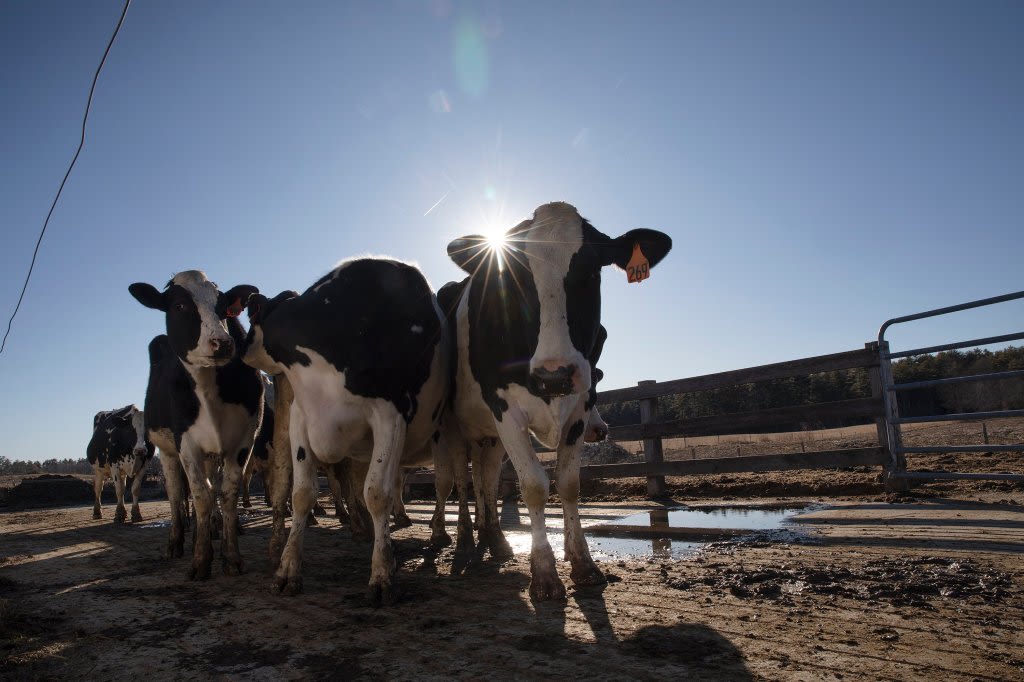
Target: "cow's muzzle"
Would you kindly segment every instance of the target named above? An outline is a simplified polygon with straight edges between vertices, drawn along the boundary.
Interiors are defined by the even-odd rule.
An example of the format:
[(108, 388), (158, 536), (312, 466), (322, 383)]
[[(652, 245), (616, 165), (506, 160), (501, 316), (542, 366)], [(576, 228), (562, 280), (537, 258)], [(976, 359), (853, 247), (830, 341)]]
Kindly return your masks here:
[(554, 371), (541, 368), (533, 370), (530, 375), (530, 392), (541, 397), (555, 397), (568, 395), (574, 393), (574, 376), (577, 369), (574, 365), (557, 367)]
[(233, 357), (235, 349), (233, 340), (229, 337), (219, 339), (211, 339), (210, 344), (212, 352), (212, 358), (216, 361), (228, 361)]

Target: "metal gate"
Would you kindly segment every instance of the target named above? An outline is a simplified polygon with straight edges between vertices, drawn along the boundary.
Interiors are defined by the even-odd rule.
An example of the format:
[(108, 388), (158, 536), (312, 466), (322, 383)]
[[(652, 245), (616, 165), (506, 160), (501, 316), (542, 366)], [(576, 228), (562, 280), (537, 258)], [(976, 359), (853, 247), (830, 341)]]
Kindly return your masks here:
[(1005, 473), (923, 472), (906, 470), (906, 457), (908, 453), (932, 453), (1024, 451), (1024, 443), (1005, 445), (932, 445), (909, 447), (903, 446), (901, 428), (902, 424), (965, 420), (983, 420), (1001, 417), (1024, 416), (1024, 409), (909, 417), (900, 417), (897, 396), (899, 391), (967, 382), (981, 382), (1024, 376), (1024, 370), (1008, 371), (897, 384), (894, 381), (891, 361), (895, 359), (950, 350), (994, 344), (1024, 339), (1024, 332), (896, 352), (891, 352), (884, 333), (893, 325), (1024, 298), (1024, 291), (886, 320), (879, 330), (878, 343), (885, 412), (885, 428), (889, 451), (892, 459), (888, 474), (892, 484), (905, 485), (907, 479), (929, 480), (948, 479), (980, 479), (1024, 481), (1024, 475)]

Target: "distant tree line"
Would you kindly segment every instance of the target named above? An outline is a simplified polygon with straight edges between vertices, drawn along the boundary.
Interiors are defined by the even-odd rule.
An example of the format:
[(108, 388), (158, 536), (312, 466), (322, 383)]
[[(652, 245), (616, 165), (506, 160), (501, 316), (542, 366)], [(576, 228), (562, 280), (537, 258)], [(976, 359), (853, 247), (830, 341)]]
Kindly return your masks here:
[[(26, 475), (46, 473), (57, 474), (89, 474), (93, 472), (92, 466), (85, 457), (78, 459), (59, 459), (53, 458), (42, 461), (12, 460), (5, 456), (0, 456), (0, 475)], [(146, 474), (157, 474), (160, 470), (159, 460), (155, 457), (148, 462)]]
[[(872, 394), (867, 369), (853, 369), (739, 385), (718, 389), (659, 398), (659, 421), (672, 421), (781, 407), (812, 404), (867, 397)], [(1024, 377), (994, 381), (970, 382), (902, 391), (897, 394), (901, 416), (960, 413), (1024, 408)], [(1011, 347), (992, 352), (987, 350), (949, 351), (907, 358), (893, 363), (893, 372), (897, 383), (1024, 369), (1024, 347)], [(601, 406), (600, 412), (610, 426), (640, 423), (638, 401), (628, 401)], [(799, 420), (777, 427), (777, 431), (792, 431), (839, 427), (867, 423), (867, 419), (838, 418), (830, 420)]]

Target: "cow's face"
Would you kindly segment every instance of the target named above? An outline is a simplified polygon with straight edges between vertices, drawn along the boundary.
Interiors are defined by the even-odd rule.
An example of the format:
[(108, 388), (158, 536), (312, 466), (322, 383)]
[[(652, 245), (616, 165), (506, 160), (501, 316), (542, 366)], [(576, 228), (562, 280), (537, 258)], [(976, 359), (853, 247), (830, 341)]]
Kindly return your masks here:
[(250, 325), (246, 342), (246, 351), (241, 360), (248, 365), (272, 375), (280, 374), (284, 369), (282, 365), (272, 358), (268, 349), (264, 329), (264, 323), (272, 314), (281, 302), (297, 297), (298, 293), (294, 291), (285, 291), (270, 299), (258, 293), (251, 296), (248, 300), (247, 309)]
[(238, 316), (250, 295), (259, 291), (251, 285), (239, 285), (224, 293), (200, 271), (187, 271), (175, 275), (162, 292), (146, 282), (131, 284), (128, 291), (143, 305), (165, 312), (167, 333), (172, 349), (184, 364), (196, 366), (221, 366), (230, 361), (235, 353), (234, 343), (227, 327), (226, 318)]
[[(671, 238), (663, 233), (645, 229), (633, 230), (613, 239), (598, 231), (568, 203), (550, 203), (537, 208), (533, 217), (507, 232), (503, 247), (492, 247), (480, 236), (456, 239), (447, 247), (450, 258), (484, 287), (500, 268), (509, 270), (505, 278), (513, 281), (523, 304), (537, 307), (530, 314), (538, 323), (536, 343), (529, 360), (529, 390), (539, 396), (550, 397), (587, 392), (592, 382), (591, 355), (599, 336), (601, 269), (613, 264), (625, 269), (638, 245), (653, 268), (671, 249)], [(494, 255), (495, 248), (501, 249), (500, 257)]]

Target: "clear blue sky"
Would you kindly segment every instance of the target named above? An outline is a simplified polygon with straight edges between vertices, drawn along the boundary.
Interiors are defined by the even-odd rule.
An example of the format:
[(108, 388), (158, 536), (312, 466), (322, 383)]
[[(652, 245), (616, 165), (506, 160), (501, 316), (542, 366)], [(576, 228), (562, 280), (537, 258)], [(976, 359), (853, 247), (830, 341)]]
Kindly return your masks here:
[[(86, 145), (51, 222), (28, 293), (0, 363), (2, 455), (17, 459), (84, 457), (94, 412), (144, 400), (148, 340), (162, 331), (163, 319), (130, 298), (126, 285), (142, 279), (161, 286), (176, 271), (200, 267), (223, 287), (249, 282), (271, 295), (285, 288), (303, 289), (342, 258), (364, 252), (418, 261), (435, 288), (461, 275), (444, 253), (452, 237), (516, 224), (544, 201), (567, 200), (610, 236), (638, 226), (661, 229), (674, 237), (675, 249), (645, 284), (626, 286), (624, 273), (608, 270), (603, 284), (606, 389), (645, 379), (671, 379), (862, 347), (889, 317), (1022, 289), (1024, 186), (1024, 4), (1017, 2), (486, 2), (432, 0), (419, 2), (137, 2), (130, 10), (97, 87)], [(0, 7), (0, 310), (4, 323), (13, 308), (39, 228), (75, 146), (90, 81), (122, 3), (21, 0)], [(1020, 330), (1023, 305), (893, 331), (902, 348)]]

